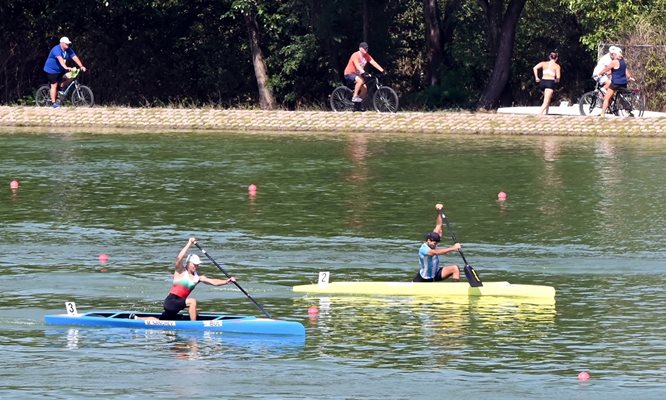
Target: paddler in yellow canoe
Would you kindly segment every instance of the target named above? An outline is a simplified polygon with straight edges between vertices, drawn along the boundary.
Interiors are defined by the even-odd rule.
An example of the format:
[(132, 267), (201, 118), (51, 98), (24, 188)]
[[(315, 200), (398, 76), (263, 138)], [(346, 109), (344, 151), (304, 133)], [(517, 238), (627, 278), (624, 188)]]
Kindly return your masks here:
[(414, 278), (412, 282), (433, 282), (445, 280), (451, 277), (454, 282), (460, 281), (460, 271), (458, 265), (454, 264), (445, 265), (440, 268), (440, 263), (439, 256), (460, 249), (461, 247), (460, 243), (456, 243), (452, 246), (444, 248), (437, 248), (442, 236), (442, 227), (443, 221), (442, 216), (443, 204), (438, 203), (435, 206), (437, 213), (435, 229), (426, 235), (426, 240), (419, 249), (419, 255), (420, 269)]

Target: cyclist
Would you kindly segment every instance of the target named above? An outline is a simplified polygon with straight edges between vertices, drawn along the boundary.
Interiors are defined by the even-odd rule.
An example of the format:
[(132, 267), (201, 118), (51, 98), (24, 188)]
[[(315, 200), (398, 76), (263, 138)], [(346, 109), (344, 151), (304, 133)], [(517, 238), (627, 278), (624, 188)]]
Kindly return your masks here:
[(611, 99), (615, 93), (620, 89), (626, 88), (628, 81), (632, 80), (630, 71), (628, 69), (620, 48), (616, 47), (611, 54), (612, 61), (602, 72), (602, 74), (606, 74), (610, 73), (611, 77), (610, 80), (610, 84), (605, 94), (601, 112), (601, 116), (604, 117), (607, 110)]
[(384, 69), (372, 58), (368, 52), (369, 45), (365, 42), (361, 42), (359, 45), (359, 50), (352, 54), (344, 71), (345, 79), (351, 83), (354, 83), (354, 90), (352, 100), (354, 102), (362, 102), (367, 92), (367, 88), (364, 77), (362, 76), (365, 72), (365, 66), (369, 63), (378, 70), (383, 73)]
[(602, 73), (610, 64), (612, 60), (612, 54), (616, 54), (620, 49), (616, 46), (610, 46), (607, 53), (600, 58), (597, 63), (593, 71), (592, 77), (601, 87), (603, 93), (605, 94), (611, 82), (607, 73)]
[(72, 60), (79, 66), (81, 70), (85, 72), (86, 68), (70, 46), (71, 42), (66, 36), (61, 38), (59, 44), (52, 48), (46, 60), (43, 70), (47, 75), (50, 86), (50, 95), (52, 103), (52, 107), (56, 108), (61, 106), (56, 102), (59, 86), (65, 86), (71, 82), (71, 79), (65, 77), (66, 72), (76, 69), (72, 67), (68, 67), (66, 63), (68, 59)]

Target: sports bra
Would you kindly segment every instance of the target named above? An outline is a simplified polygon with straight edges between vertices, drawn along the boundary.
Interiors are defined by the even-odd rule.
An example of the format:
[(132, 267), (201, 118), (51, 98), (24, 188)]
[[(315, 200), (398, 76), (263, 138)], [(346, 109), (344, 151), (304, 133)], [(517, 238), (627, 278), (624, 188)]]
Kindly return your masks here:
[(553, 77), (554, 78), (556, 73), (554, 69), (551, 69), (551, 62), (553, 61), (549, 61), (548, 64), (548, 68), (544, 68), (542, 72), (542, 77), (546, 78), (544, 77), (547, 75), (549, 75)]

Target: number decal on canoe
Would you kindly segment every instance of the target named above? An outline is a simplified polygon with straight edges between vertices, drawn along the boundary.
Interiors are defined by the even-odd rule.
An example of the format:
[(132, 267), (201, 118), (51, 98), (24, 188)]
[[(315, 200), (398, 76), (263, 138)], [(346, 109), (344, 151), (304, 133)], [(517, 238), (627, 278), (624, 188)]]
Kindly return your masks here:
[(78, 315), (75, 302), (65, 302), (66, 310), (68, 316), (74, 316)]
[(223, 321), (203, 321), (203, 325), (207, 327), (219, 327), (223, 326)]
[(321, 286), (327, 286), (329, 282), (330, 273), (327, 271), (323, 272), (319, 272), (318, 284)]

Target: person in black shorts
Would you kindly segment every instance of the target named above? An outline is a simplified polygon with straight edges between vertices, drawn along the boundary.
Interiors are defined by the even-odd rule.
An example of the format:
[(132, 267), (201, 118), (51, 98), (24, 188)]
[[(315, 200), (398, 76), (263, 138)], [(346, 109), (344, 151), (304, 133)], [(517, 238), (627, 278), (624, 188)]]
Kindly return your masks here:
[[(629, 81), (633, 81), (631, 74), (623, 55), (622, 50), (618, 47), (614, 47), (611, 53), (611, 62), (603, 71), (603, 73), (611, 73), (611, 83), (606, 92), (604, 99), (600, 116), (603, 117), (605, 116), (610, 103), (610, 100), (617, 91), (622, 89), (626, 89)], [(634, 116), (630, 110), (629, 116)]]
[(179, 312), (188, 307), (189, 317), (192, 321), (197, 320), (197, 300), (189, 296), (199, 282), (215, 286), (221, 286), (237, 281), (233, 276), (228, 279), (214, 279), (198, 274), (198, 270), (201, 260), (196, 254), (187, 255), (190, 247), (197, 242), (195, 238), (190, 238), (178, 255), (176, 259), (172, 286), (169, 293), (164, 301), (164, 310), (159, 318), (151, 317), (139, 317), (133, 314), (129, 318), (147, 320), (178, 320), (185, 319)]
[[(560, 80), (560, 65), (557, 63), (558, 59), (558, 54), (555, 52), (550, 52), (548, 61), (544, 61), (539, 63), (533, 67), (533, 71), (535, 79), (544, 94), (543, 102), (539, 114), (543, 115), (547, 115), (551, 100), (554, 93)], [(540, 78), (537, 71), (542, 70), (542, 75)]]
[(82, 62), (71, 47), (71, 42), (68, 37), (62, 37), (58, 45), (54, 46), (49, 53), (43, 69), (47, 75), (50, 87), (50, 95), (53, 108), (61, 107), (56, 101), (57, 97), (57, 93), (62, 84), (69, 83), (65, 75), (69, 71), (75, 70), (67, 65), (67, 60), (71, 59), (75, 63), (79, 66), (81, 70), (85, 72), (86, 68)]

